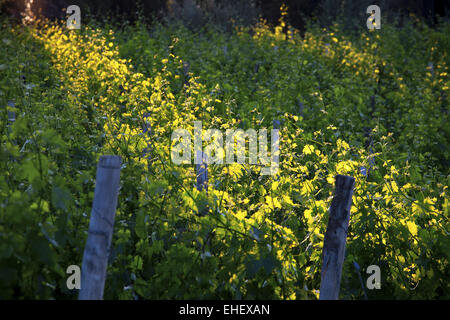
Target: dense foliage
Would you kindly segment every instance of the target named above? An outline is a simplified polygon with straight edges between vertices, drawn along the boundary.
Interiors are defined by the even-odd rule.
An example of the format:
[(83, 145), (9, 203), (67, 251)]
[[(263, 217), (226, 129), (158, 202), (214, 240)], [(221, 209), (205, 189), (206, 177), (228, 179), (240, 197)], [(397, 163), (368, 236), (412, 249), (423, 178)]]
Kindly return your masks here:
[[(137, 299), (225, 298), (234, 299), (312, 299), (318, 298), (323, 238), (336, 174), (347, 174), (356, 178), (340, 297), (347, 300), (364, 298), (358, 274), (372, 264), (380, 265), (382, 276), (381, 290), (367, 291), (368, 298), (449, 298), (448, 182), (449, 146), (448, 114), (450, 29), (448, 22), (432, 30), (414, 18), (400, 29), (388, 24), (370, 33), (363, 24), (356, 34), (343, 33), (338, 24), (326, 29), (311, 26), (304, 36), (286, 23), (283, 6), (279, 23), (273, 30), (263, 22), (252, 28), (237, 27), (229, 34), (210, 24), (195, 32), (179, 24), (164, 25), (156, 22), (149, 27), (141, 23), (116, 30), (84, 25), (81, 30), (68, 30), (64, 24), (41, 22), (29, 27), (13, 26), (7, 21), (2, 21), (0, 60), (0, 148), (0, 298), (75, 298), (78, 292), (66, 289), (66, 268), (71, 264), (81, 265), (93, 196), (96, 164), (101, 154), (122, 155), (121, 186), (104, 298)], [(177, 127), (193, 131), (194, 120), (203, 120), (203, 129), (272, 128), (273, 120), (280, 120), (280, 170), (277, 176), (260, 176), (261, 165), (210, 165), (208, 192), (196, 190), (194, 165), (176, 165), (170, 160), (171, 134)]]

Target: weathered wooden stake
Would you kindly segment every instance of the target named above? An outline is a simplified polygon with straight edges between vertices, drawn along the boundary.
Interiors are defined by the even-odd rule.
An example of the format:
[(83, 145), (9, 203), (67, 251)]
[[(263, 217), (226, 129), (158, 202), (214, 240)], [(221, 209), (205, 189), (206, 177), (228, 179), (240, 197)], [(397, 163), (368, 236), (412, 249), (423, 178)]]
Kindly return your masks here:
[(201, 191), (205, 189), (207, 193), (208, 189), (208, 176), (207, 165), (204, 153), (202, 151), (198, 150), (198, 158), (202, 159), (202, 163), (200, 164), (196, 164), (197, 185), (198, 186), (196, 186), (199, 191)]
[(190, 78), (189, 73), (189, 68), (190, 66), (188, 62), (183, 62), (183, 69), (185, 82), (184, 83), (186, 87), (186, 88), (190, 86), (189, 81)]
[(304, 105), (298, 98), (297, 100), (297, 104), (299, 108), (299, 115), (302, 117), (304, 117), (303, 111), (304, 109)]
[[(8, 111), (8, 121), (12, 123), (11, 124), (15, 122), (16, 120), (16, 115), (14, 111)], [(12, 101), (8, 101), (7, 105), (12, 108), (15, 108), (16, 106), (14, 102)]]
[[(369, 156), (370, 154), (369, 163), (369, 168), (363, 167), (360, 168), (360, 172), (365, 176), (369, 176), (370, 173), (373, 167), (375, 166), (374, 157), (372, 156), (373, 152), (373, 142), (372, 131), (370, 127), (364, 127), (364, 133), (366, 140), (366, 148), (369, 149)], [(370, 96), (370, 109), (369, 116), (372, 120), (375, 109), (375, 95)]]
[(254, 72), (255, 74), (258, 73), (260, 65), (261, 64), (257, 63), (254, 65)]
[(148, 165), (147, 165), (149, 172), (151, 169), (151, 132), (152, 134), (151, 129), (150, 121), (146, 118), (150, 117), (150, 113), (145, 113), (144, 116), (144, 123), (143, 128), (144, 138), (146, 142), (147, 145), (148, 146), (144, 148), (143, 153), (143, 157), (147, 159), (147, 161)]
[(79, 300), (101, 300), (103, 295), (109, 252), (113, 230), (119, 187), (121, 163), (122, 161), (120, 156), (101, 156), (97, 168), (96, 184), (87, 241), (83, 257), (81, 273), (81, 286), (79, 296)]
[(353, 188), (355, 183), (355, 179), (349, 176), (337, 175), (335, 183), (335, 193), (329, 211), (329, 217), (327, 229), (324, 239), (323, 252), (323, 259), (321, 275), (320, 295), (319, 300), (337, 300), (339, 293), (342, 269), (344, 258), (348, 225), (350, 216), (350, 209), (352, 201)]
[(273, 119), (273, 129), (280, 129), (280, 120), (275, 119), (274, 121)]
[[(271, 141), (271, 154), (272, 152), (271, 159), (271, 174), (277, 174), (273, 177), (275, 181), (279, 181), (280, 177), (280, 175), (275, 173), (279, 172), (273, 166), (273, 162), (279, 164), (279, 143), (278, 139), (279, 137), (279, 133), (277, 138), (274, 134), (275, 134), (272, 130), (271, 136), (272, 134)], [(276, 119), (274, 120), (273, 121), (273, 129), (278, 130), (280, 130), (280, 124), (281, 124), (280, 120)], [(275, 170), (275, 172), (272, 171)]]
[[(197, 182), (196, 186), (197, 190), (201, 191), (205, 188), (207, 195), (208, 193), (208, 170), (206, 154), (204, 153), (200, 150), (198, 150), (197, 153), (197, 157), (201, 159), (202, 160), (201, 164), (196, 164), (196, 168)], [(199, 213), (200, 216), (204, 216), (209, 212), (209, 208), (207, 204)]]
[(8, 112), (8, 119), (11, 123), (15, 122), (16, 118), (16, 116), (15, 112), (9, 111)]

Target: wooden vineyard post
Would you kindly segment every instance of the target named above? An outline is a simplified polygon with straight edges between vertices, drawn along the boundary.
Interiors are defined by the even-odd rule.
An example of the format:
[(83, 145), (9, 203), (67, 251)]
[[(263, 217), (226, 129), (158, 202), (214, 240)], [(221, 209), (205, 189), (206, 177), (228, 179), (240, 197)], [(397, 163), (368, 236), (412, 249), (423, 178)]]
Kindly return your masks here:
[(151, 169), (151, 130), (150, 119), (149, 121), (150, 114), (145, 112), (144, 116), (144, 120), (143, 131), (145, 142), (146, 142), (146, 146), (143, 151), (143, 157), (148, 160), (147, 161), (147, 165), (149, 172)]
[[(198, 150), (197, 153), (197, 157), (201, 160), (201, 164), (196, 164), (196, 174), (197, 180), (196, 187), (198, 191), (206, 190), (206, 193), (208, 193), (208, 168), (207, 163), (206, 154), (204, 153), (200, 150)], [(199, 215), (201, 216), (205, 216), (209, 211), (209, 207), (205, 206), (202, 210), (199, 210)]]
[[(12, 124), (16, 121), (16, 113), (13, 111), (9, 111), (9, 109), (7, 113), (8, 115), (8, 125), (6, 125), (10, 128)], [(8, 107), (15, 108), (16, 106), (14, 102), (10, 101), (8, 101)]]
[(344, 258), (348, 225), (350, 216), (350, 209), (352, 202), (352, 197), (355, 180), (352, 176), (337, 175), (335, 183), (335, 193), (329, 211), (329, 217), (327, 229), (324, 237), (323, 252), (323, 260), (321, 273), (320, 300), (337, 300), (339, 293), (342, 269)]
[(302, 117), (304, 117), (304, 113), (303, 112), (304, 108), (304, 104), (298, 99), (297, 98), (297, 102), (299, 109), (299, 115)]
[[(8, 120), (13, 123), (16, 119), (16, 115), (14, 111), (8, 111)], [(12, 108), (15, 108), (16, 106), (14, 102), (12, 101), (8, 101), (8, 106)]]
[(280, 127), (280, 120), (273, 120), (273, 129), (278, 129), (279, 131)]
[(188, 62), (183, 62), (183, 68), (184, 78), (184, 82), (185, 88), (188, 88), (190, 86), (189, 79), (190, 79), (189, 72), (189, 66), (190, 66)]
[[(375, 165), (373, 154), (373, 142), (372, 131), (370, 127), (364, 127), (364, 133), (366, 140), (366, 149), (368, 149), (369, 153), (369, 163), (368, 168), (364, 167), (360, 167), (360, 173), (367, 177), (368, 176)], [(375, 109), (375, 95), (370, 96), (370, 107), (369, 116), (372, 120)]]
[(86, 246), (84, 252), (81, 273), (81, 286), (79, 296), (79, 300), (99, 300), (103, 298), (103, 293), (105, 281), (108, 258), (112, 235), (119, 188), (121, 163), (122, 161), (120, 156), (101, 156), (97, 168), (96, 183), (93, 203)]
[[(7, 110), (7, 116), (8, 120), (6, 125), (7, 129), (7, 133), (9, 137), (12, 133), (12, 127), (16, 120), (16, 113), (13, 111), (11, 111)], [(7, 106), (11, 108), (16, 108), (16, 106), (14, 102), (12, 101), (8, 101)], [(16, 139), (13, 139), (12, 141), (13, 145), (17, 145), (17, 143)], [(10, 155), (9, 159), (12, 161), (15, 161), (13, 156)]]
[[(279, 133), (275, 133), (273, 130), (271, 134), (272, 135), (271, 140), (271, 152), (272, 154), (271, 159), (272, 157), (271, 164), (271, 174), (275, 174), (274, 178), (277, 182), (280, 178), (280, 176), (277, 169), (274, 169), (272, 161), (275, 163), (279, 164), (279, 151), (280, 153), (279, 144)], [(276, 119), (274, 120), (273, 121), (273, 129), (276, 130), (280, 130), (280, 120)]]
[(208, 189), (208, 172), (207, 165), (205, 157), (205, 155), (201, 150), (197, 151), (197, 157), (201, 160), (201, 164), (196, 164), (196, 168), (197, 184), (196, 186), (199, 191), (201, 191), (205, 189), (207, 193)]

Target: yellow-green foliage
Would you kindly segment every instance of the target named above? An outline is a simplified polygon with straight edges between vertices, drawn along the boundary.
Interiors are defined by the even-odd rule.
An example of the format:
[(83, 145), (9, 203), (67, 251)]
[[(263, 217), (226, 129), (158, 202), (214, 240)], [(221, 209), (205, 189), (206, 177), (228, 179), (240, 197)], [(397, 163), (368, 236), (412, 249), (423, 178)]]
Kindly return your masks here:
[[(137, 25), (120, 30), (101, 30), (85, 26), (80, 30), (67, 30), (64, 25), (42, 22), (30, 27), (12, 29), (5, 21), (5, 47), (0, 52), (0, 65), (6, 65), (0, 84), (2, 107), (12, 100), (17, 104), (18, 121), (7, 130), (7, 112), (2, 110), (0, 204), (0, 267), (11, 280), (0, 283), (0, 297), (53, 298), (77, 296), (65, 288), (65, 267), (81, 263), (93, 193), (96, 160), (100, 154), (117, 154), (123, 157), (120, 192), (105, 297), (126, 299), (199, 298), (316, 299), (320, 282), (321, 254), (335, 174), (347, 174), (356, 178), (340, 297), (360, 299), (363, 295), (353, 261), (364, 268), (376, 263), (382, 270), (382, 289), (368, 292), (370, 298), (448, 298), (448, 136), (448, 24), (432, 31), (418, 21), (399, 30), (389, 25), (370, 33), (362, 27), (358, 36), (345, 34), (337, 24), (329, 29), (312, 28), (303, 35), (286, 23), (284, 6), (279, 23), (272, 31), (263, 21), (253, 28), (238, 28), (227, 34), (210, 25), (196, 33), (180, 25)], [(271, 128), (273, 119), (280, 120), (280, 170), (278, 176), (261, 176), (258, 164), (209, 165), (209, 193), (196, 191), (194, 165), (176, 165), (170, 161), (171, 134), (177, 127), (193, 131), (194, 120), (203, 120), (203, 129)], [(48, 255), (30, 269), (31, 259), (41, 251)], [(29, 77), (26, 84), (19, 83), (16, 71)], [(36, 238), (36, 246), (26, 244)], [(147, 122), (152, 130), (144, 133)], [(371, 171), (363, 176), (361, 168)]]

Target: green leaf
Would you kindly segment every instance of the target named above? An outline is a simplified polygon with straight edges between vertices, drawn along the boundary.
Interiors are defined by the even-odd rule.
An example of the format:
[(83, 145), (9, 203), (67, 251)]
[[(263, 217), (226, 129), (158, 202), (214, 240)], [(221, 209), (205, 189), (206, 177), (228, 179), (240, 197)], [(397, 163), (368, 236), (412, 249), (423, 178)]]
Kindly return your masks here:
[(31, 158), (29, 158), (22, 164), (21, 169), (21, 177), (24, 178), (26, 178), (31, 184), (34, 180), (34, 179), (40, 176), (39, 172), (37, 168)]
[(61, 137), (55, 130), (51, 129), (47, 129), (42, 133), (42, 137), (45, 142), (50, 145), (57, 148), (61, 148), (65, 147), (65, 144)]
[(29, 239), (31, 247), (32, 258), (41, 262), (50, 267), (53, 267), (55, 260), (55, 256), (49, 245), (49, 243), (45, 238), (38, 236), (34, 236), (30, 239)]
[(253, 278), (260, 269), (263, 268), (267, 276), (268, 275), (277, 267), (278, 263), (279, 264), (277, 259), (270, 255), (262, 259), (249, 259), (246, 264), (247, 269), (246, 271), (247, 275), (251, 278)]
[(61, 186), (55, 185), (52, 190), (52, 203), (55, 208), (60, 209), (66, 211), (70, 202), (72, 201), (72, 197), (70, 193), (65, 187)]
[(141, 210), (137, 213), (136, 218), (136, 222), (135, 231), (137, 236), (141, 239), (146, 238), (147, 234), (146, 235), (145, 221), (146, 215), (144, 211), (142, 210)]

